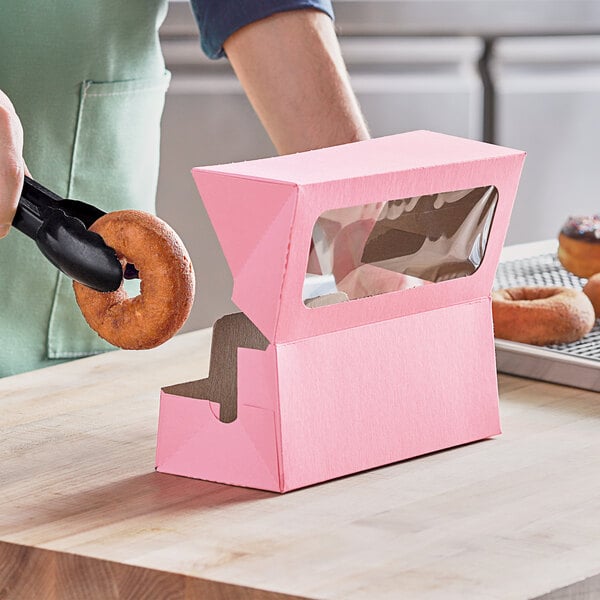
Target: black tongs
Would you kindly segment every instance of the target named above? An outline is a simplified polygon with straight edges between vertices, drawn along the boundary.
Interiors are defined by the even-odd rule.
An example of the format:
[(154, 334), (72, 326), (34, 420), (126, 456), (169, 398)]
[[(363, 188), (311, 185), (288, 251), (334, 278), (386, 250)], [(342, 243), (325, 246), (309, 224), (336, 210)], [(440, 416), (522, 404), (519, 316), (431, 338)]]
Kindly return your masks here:
[(96, 207), (81, 201), (61, 198), (29, 177), (25, 177), (24, 185), (13, 222), (13, 226), (34, 240), (42, 253), (49, 261), (67, 276), (97, 291), (108, 292), (118, 290), (123, 278), (123, 269), (114, 250), (106, 244), (101, 236), (87, 229), (105, 213)]

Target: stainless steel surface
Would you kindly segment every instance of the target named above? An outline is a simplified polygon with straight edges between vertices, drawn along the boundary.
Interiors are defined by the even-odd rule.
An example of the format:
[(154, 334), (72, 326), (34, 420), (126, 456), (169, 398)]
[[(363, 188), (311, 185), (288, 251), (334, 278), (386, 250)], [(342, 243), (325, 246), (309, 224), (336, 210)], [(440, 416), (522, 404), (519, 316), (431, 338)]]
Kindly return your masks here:
[[(540, 347), (497, 339), (496, 343), (497, 365), (498, 371), (600, 392), (600, 321), (597, 321), (593, 330), (581, 340), (572, 343)], [(586, 281), (566, 271), (560, 264), (556, 256), (556, 241), (549, 241), (545, 247), (539, 244), (521, 245), (521, 257), (502, 260), (498, 268), (494, 286), (500, 288), (529, 285), (536, 286), (549, 286), (556, 285), (581, 289)]]
[(596, 0), (333, 0), (339, 31), (345, 35), (361, 34), (384, 35), (482, 35), (487, 36), (544, 34), (555, 33), (588, 33), (600, 31), (600, 3)]
[(598, 168), (598, 137), (600, 130), (600, 36), (509, 38), (497, 40), (489, 57), (489, 65), (494, 94), (495, 142), (505, 146), (525, 149), (528, 153), (507, 238), (509, 244), (554, 237), (569, 214), (587, 215), (597, 212), (600, 175)]
[[(333, 0), (337, 29), (344, 35), (479, 35), (490, 37), (507, 35), (568, 34), (600, 33), (600, 2), (596, 0)], [(163, 31), (167, 35), (195, 35), (195, 23), (189, 19), (190, 11), (186, 1), (173, 1)]]

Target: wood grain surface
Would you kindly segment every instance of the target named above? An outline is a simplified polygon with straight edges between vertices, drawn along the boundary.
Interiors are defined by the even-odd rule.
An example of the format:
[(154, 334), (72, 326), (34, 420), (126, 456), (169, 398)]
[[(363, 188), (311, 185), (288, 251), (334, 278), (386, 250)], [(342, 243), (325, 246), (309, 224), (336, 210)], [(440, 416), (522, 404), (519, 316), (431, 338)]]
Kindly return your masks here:
[(100, 560), (79, 555), (8, 543), (0, 541), (0, 598), (17, 598), (43, 600), (85, 600), (89, 599), (152, 600), (303, 600), (299, 597), (274, 593), (162, 571), (142, 568), (111, 561)]
[[(119, 351), (0, 380), (1, 423), (0, 442), (0, 598), (157, 598), (274, 599), (286, 594), (307, 598), (439, 600), (561, 598), (597, 598), (600, 563), (600, 394), (504, 376), (500, 378), (503, 436), (281, 495), (160, 474), (153, 471), (159, 387), (207, 376), (211, 333), (207, 330), (179, 336), (158, 349), (142, 352)], [(558, 596), (580, 588), (584, 594)]]

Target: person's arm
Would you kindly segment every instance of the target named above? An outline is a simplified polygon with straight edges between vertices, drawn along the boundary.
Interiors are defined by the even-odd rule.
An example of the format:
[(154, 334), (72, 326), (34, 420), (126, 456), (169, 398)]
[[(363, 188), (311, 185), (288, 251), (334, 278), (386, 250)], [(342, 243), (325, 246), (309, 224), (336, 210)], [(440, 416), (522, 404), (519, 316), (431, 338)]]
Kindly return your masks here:
[(277, 13), (238, 29), (224, 41), (223, 47), (250, 101), (279, 153), (285, 154), (362, 140), (370, 136), (350, 84), (331, 18), (323, 12), (311, 8)]
[(6, 236), (10, 228), (16, 209), (22, 188), (25, 169), (22, 153), (23, 149), (23, 133), (21, 125), (13, 106), (8, 97), (0, 90), (0, 238)]

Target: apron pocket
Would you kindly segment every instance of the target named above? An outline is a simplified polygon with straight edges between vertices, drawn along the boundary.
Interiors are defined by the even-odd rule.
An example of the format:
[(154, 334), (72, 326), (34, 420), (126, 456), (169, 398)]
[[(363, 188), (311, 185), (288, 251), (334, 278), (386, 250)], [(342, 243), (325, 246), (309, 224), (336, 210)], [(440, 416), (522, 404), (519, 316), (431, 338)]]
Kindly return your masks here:
[[(107, 212), (129, 208), (154, 212), (159, 162), (160, 123), (164, 102), (164, 97), (171, 75), (166, 71), (161, 77), (148, 79), (121, 81), (107, 83), (86, 81), (82, 84), (67, 197), (84, 201), (97, 206)], [(76, 303), (70, 278), (58, 273), (49, 327), (47, 348), (48, 358), (60, 359), (81, 357), (110, 350), (114, 347), (103, 340), (87, 325)]]

